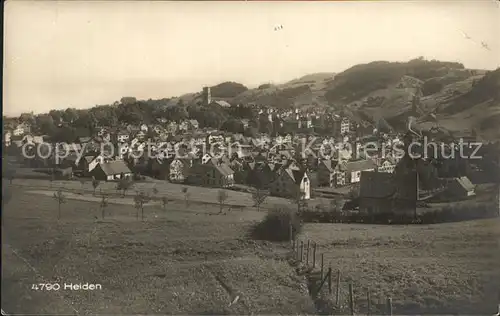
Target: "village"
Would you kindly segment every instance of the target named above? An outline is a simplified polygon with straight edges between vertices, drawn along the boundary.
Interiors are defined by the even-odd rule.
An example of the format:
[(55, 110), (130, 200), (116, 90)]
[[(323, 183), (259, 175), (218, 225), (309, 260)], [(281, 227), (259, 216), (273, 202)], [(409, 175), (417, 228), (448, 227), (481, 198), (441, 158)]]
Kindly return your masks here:
[[(407, 129), (398, 132), (389, 127), (382, 132), (381, 127), (342, 113), (293, 109), (284, 110), (265, 106), (257, 106), (259, 120), (288, 126), (291, 133), (273, 135), (262, 133), (249, 137), (244, 134), (199, 127), (198, 121), (193, 119), (178, 121), (159, 119), (157, 124), (128, 125), (121, 128), (114, 126), (99, 126), (91, 137), (79, 137), (72, 143), (52, 143), (45, 136), (31, 133), (29, 124), (21, 123), (4, 133), (4, 152), (26, 167), (49, 173), (53, 179), (90, 179), (115, 182), (140, 180), (148, 177), (179, 184), (217, 188), (245, 190), (265, 190), (269, 195), (294, 200), (310, 200), (317, 196), (337, 197), (341, 196), (356, 199), (356, 203), (344, 203), (346, 208), (355, 208), (364, 214), (385, 213), (416, 214), (416, 209), (423, 201), (435, 199), (454, 201), (474, 198), (476, 185), (495, 181), (498, 169), (493, 157), (498, 144), (494, 142), (470, 146), (478, 142), (470, 136), (459, 140), (468, 153), (475, 153), (481, 159), (469, 159), (467, 155), (460, 157), (456, 147), (459, 141), (443, 134), (438, 127), (425, 131)], [(428, 151), (419, 146), (420, 153), (431, 153), (416, 160), (406, 151), (412, 142), (422, 142), (424, 138), (435, 146)], [(207, 86), (202, 93), (202, 106), (218, 106), (225, 109), (244, 105), (231, 106), (227, 101), (213, 99)], [(328, 131), (328, 135), (317, 135), (313, 128), (320, 118)], [(249, 128), (249, 119), (240, 119), (243, 129)], [(11, 177), (15, 177), (16, 171), (10, 171)]]

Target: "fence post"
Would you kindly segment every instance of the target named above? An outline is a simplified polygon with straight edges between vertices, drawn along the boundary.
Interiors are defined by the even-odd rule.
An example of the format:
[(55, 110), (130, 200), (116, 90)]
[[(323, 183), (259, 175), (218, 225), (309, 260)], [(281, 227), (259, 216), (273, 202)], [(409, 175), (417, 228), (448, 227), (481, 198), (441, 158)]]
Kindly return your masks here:
[(303, 257), (304, 245), (302, 240), (300, 246), (301, 246), (300, 251), (300, 262), (304, 261), (303, 260)]
[(333, 293), (332, 292), (332, 270), (330, 266), (328, 269), (328, 280), (329, 294)]
[(310, 244), (310, 240), (307, 241), (306, 256), (307, 256), (306, 259), (306, 266), (308, 266), (309, 262), (309, 256)]
[(337, 270), (336, 294), (336, 306), (338, 307), (340, 303), (340, 270), (341, 269)]
[(354, 301), (353, 288), (353, 284), (351, 283), (349, 283), (349, 300), (350, 312), (352, 316), (354, 316), (355, 312), (354, 311)]
[(392, 306), (392, 299), (393, 298), (389, 297), (387, 299), (387, 305), (388, 315), (391, 316), (393, 315)]
[(300, 249), (299, 247), (299, 243), (297, 240), (296, 245), (296, 258), (299, 262), (299, 253)]
[(296, 247), (295, 246), (295, 239), (292, 239), (292, 251), (294, 252)]
[(322, 252), (321, 257), (321, 278), (323, 278), (324, 274), (324, 255)]
[(370, 290), (368, 287), (367, 294), (367, 316), (369, 316), (371, 311), (371, 301), (370, 294)]
[(294, 243), (293, 232), (292, 226), (292, 222), (290, 220), (289, 225), (289, 231), (290, 243), (292, 244)]
[(313, 245), (313, 259), (312, 266), (314, 270), (316, 263), (316, 253), (317, 245), (315, 242)]

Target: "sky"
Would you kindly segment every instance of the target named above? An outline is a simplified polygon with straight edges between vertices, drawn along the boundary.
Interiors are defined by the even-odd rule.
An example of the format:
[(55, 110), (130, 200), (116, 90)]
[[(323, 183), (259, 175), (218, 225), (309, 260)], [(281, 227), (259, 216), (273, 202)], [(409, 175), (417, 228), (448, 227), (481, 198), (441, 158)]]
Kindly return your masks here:
[[(231, 80), (252, 87), (266, 82), (280, 83), (315, 72), (340, 72), (354, 65), (378, 60), (405, 61), (421, 56), (430, 59), (462, 62), (469, 69), (494, 69), (500, 66), (500, 0), (452, 1), (322, 2), (240, 2), (80, 1), (26, 1), (8, 0), (4, 5), (4, 63), (3, 106), (4, 115), (18, 115), (23, 112), (41, 113), (69, 107), (88, 108), (98, 104), (110, 104), (124, 96), (133, 96), (139, 99), (157, 99), (201, 91), (203, 86)], [(481, 47), (482, 40), (487, 43), (491, 52)], [(473, 40), (466, 39), (461, 31), (469, 35)], [(276, 25), (283, 25), (282, 29), (274, 31)]]

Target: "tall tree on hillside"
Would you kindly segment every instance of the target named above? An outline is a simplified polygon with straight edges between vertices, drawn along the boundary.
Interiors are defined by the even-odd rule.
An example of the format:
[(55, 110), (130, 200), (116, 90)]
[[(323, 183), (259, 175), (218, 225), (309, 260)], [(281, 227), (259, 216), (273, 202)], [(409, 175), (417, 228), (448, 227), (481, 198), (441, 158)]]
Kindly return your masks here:
[(72, 108), (67, 108), (62, 115), (64, 122), (69, 123), (74, 123), (78, 118), (78, 113), (76, 109)]
[(34, 116), (33, 112), (29, 112), (27, 113), (22, 113), (19, 118), (19, 120), (21, 123), (25, 123), (32, 126), (36, 124), (35, 116)]

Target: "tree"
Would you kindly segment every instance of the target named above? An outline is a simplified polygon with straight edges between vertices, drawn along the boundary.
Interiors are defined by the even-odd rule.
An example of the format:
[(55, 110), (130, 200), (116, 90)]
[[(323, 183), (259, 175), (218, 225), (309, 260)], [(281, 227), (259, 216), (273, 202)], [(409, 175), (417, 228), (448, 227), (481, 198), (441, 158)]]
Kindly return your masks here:
[(121, 178), (117, 184), (116, 189), (118, 191), (122, 191), (122, 198), (125, 197), (126, 192), (132, 187), (133, 183), (130, 179), (126, 178)]
[(257, 211), (260, 211), (260, 208), (261, 206), (267, 198), (268, 196), (267, 192), (259, 188), (257, 188), (252, 194), (252, 198), (254, 202), (254, 206), (257, 207)]
[(360, 194), (360, 189), (359, 184), (355, 184), (355, 185), (351, 187), (347, 195), (349, 199), (353, 201), (358, 199)]
[(126, 105), (135, 104), (137, 101), (138, 100), (134, 97), (122, 97), (120, 101), (121, 104)]
[(81, 185), (82, 189), (82, 196), (84, 193), (84, 189), (85, 189), (84, 187), (86, 182), (84, 178), (81, 178), (79, 181)]
[(78, 118), (78, 113), (76, 109), (72, 108), (67, 108), (62, 115), (63, 120), (67, 123), (71, 123), (75, 122)]
[(95, 178), (94, 176), (92, 179), (93, 194), (95, 197), (95, 192), (100, 183), (100, 181), (96, 179)]
[(141, 211), (141, 217), (143, 221), (144, 219), (144, 205), (149, 202), (151, 198), (145, 193), (141, 191), (142, 192), (137, 192), (134, 198), (135, 205), (136, 211), (137, 209), (136, 216), (137, 221), (138, 220), (138, 216), (139, 208)]
[(66, 198), (61, 189), (58, 189), (57, 192), (54, 193), (53, 198), (57, 201), (58, 205), (58, 219), (60, 219), (61, 215), (61, 205), (65, 203), (66, 203)]
[(230, 119), (224, 122), (221, 127), (221, 130), (233, 133), (243, 133), (244, 131), (244, 127), (243, 123), (239, 120), (232, 118), (230, 118)]
[(159, 192), (157, 188), (155, 187), (154, 186), (152, 190), (153, 196), (156, 196), (158, 193)]
[(228, 195), (226, 191), (224, 190), (219, 190), (217, 196), (217, 200), (219, 204), (220, 208), (219, 214), (222, 213), (224, 204), (228, 197)]
[(21, 123), (25, 123), (32, 126), (35, 125), (36, 121), (33, 112), (29, 112), (31, 113), (22, 113), (19, 118), (19, 120)]
[(63, 111), (59, 110), (51, 110), (50, 112), (49, 110), (49, 114), (52, 118), (55, 125), (56, 124), (60, 123), (62, 119)]
[(56, 134), (57, 130), (53, 117), (47, 114), (41, 114), (43, 115), (38, 115), (36, 118), (36, 122), (39, 132), (46, 135), (52, 136)]
[(6, 177), (9, 181), (9, 184), (12, 184), (14, 179), (15, 179), (15, 175), (16, 173), (15, 169), (9, 168), (8, 168), (5, 173), (4, 173)]
[(50, 187), (52, 187), (53, 183), (53, 182), (55, 179), (56, 172), (56, 168), (51, 168), (50, 173), (50, 180), (49, 178), (50, 183)]
[(297, 205), (297, 211), (299, 215), (303, 210), (305, 210), (307, 207), (307, 201), (305, 198), (305, 193), (303, 192), (298, 192), (298, 193), (291, 202)]
[(105, 215), (105, 210), (108, 206), (108, 199), (107, 195), (103, 194), (102, 193), (101, 198), (100, 206), (102, 218), (104, 219)]
[(184, 186), (181, 190), (181, 191), (184, 195), (186, 206), (187, 208), (189, 205), (189, 199), (190, 195), (189, 188), (185, 187)]
[(163, 209), (166, 210), (166, 207), (168, 203), (168, 198), (165, 196), (164, 195), (161, 199)]

